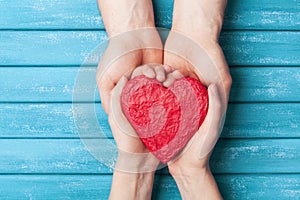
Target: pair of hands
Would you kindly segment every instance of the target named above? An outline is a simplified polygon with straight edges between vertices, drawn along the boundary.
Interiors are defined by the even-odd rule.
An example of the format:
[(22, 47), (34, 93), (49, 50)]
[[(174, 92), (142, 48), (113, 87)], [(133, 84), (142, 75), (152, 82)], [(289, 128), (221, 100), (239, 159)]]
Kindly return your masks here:
[[(183, 153), (176, 159), (168, 163), (169, 170), (176, 182), (183, 199), (222, 199), (208, 165), (210, 154), (222, 130), (231, 84), (231, 77), (222, 51), (218, 43), (219, 34), (221, 30), (226, 0), (174, 0), (173, 19), (172, 27), (164, 47), (155, 26), (152, 1), (148, 0), (122, 0), (106, 1), (98, 0), (100, 10), (109, 38), (109, 45), (99, 64), (99, 68), (97, 72), (97, 81), (103, 107), (109, 116), (109, 122), (119, 150), (119, 155), (116, 168), (114, 172), (110, 199), (150, 199), (155, 170), (159, 162), (146, 148), (138, 137), (132, 136), (134, 131), (122, 113), (120, 103), (120, 96), (122, 88), (131, 75), (142, 74), (153, 77), (167, 85), (178, 78), (178, 74), (195, 77), (208, 87), (209, 101), (208, 113), (200, 128), (190, 141)], [(157, 69), (152, 67), (151, 63), (159, 64)], [(165, 65), (173, 67), (171, 71)], [(134, 172), (138, 173), (125, 173), (121, 171)], [(163, 80), (163, 74), (167, 80)]]
[[(184, 76), (191, 76), (197, 78), (208, 87), (209, 101), (209, 108), (208, 113), (204, 122), (198, 131), (191, 140), (187, 150), (174, 161), (168, 163), (170, 172), (175, 175), (179, 171), (188, 171), (198, 169), (207, 169), (210, 154), (218, 138), (221, 131), (226, 110), (231, 81), (227, 65), (220, 47), (216, 41), (209, 40), (197, 42), (190, 39), (185, 34), (178, 31), (171, 31), (163, 49), (159, 35), (155, 28), (145, 28), (135, 30), (110, 38), (109, 45), (99, 65), (99, 69), (97, 73), (97, 80), (103, 107), (109, 116), (109, 122), (116, 142), (120, 151), (137, 156), (135, 160), (136, 166), (130, 165), (131, 169), (127, 166), (117, 166), (125, 171), (140, 172), (144, 169), (138, 169), (148, 158), (152, 167), (147, 166), (147, 170), (155, 170), (159, 162), (147, 154), (148, 150), (138, 137), (131, 136), (129, 133), (134, 131), (124, 116), (121, 109), (120, 102), (120, 97), (122, 89), (128, 80), (138, 75), (145, 75), (150, 78), (154, 78), (167, 87), (172, 84), (175, 80)], [(140, 159), (137, 155), (141, 154)]]

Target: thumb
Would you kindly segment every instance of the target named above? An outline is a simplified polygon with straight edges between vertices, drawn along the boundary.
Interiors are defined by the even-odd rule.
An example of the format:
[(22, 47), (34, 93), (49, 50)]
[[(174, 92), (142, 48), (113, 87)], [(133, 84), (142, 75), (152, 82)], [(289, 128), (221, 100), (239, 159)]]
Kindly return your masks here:
[(127, 82), (128, 81), (126, 77), (123, 76), (119, 81), (115, 87), (112, 91), (110, 107), (110, 115), (111, 115), (114, 122), (118, 129), (125, 133), (125, 134), (137, 137), (135, 131), (125, 116), (122, 111), (121, 104), (121, 97), (122, 91)]
[(215, 145), (221, 133), (223, 126), (225, 115), (226, 112), (223, 113), (224, 109), (226, 111), (227, 106), (227, 102), (222, 102), (218, 89), (219, 88), (215, 85), (210, 85), (208, 88), (209, 102), (209, 106), (207, 115), (202, 125), (198, 131), (197, 133), (197, 137), (196, 141), (195, 141), (200, 149), (199, 150), (199, 159), (201, 159), (208, 155), (211, 152)]
[(98, 74), (99, 69), (97, 72), (96, 79), (98, 87), (100, 94), (101, 103), (104, 110), (108, 115), (109, 111), (109, 104), (111, 96), (111, 92), (114, 87), (114, 83), (107, 77), (103, 76), (104, 77), (99, 77)]

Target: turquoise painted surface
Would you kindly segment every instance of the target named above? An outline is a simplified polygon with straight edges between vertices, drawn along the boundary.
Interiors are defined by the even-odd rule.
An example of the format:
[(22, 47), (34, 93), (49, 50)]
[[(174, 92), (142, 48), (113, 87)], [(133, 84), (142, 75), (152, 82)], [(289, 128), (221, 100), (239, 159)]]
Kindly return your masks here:
[[(1, 139), (0, 144), (1, 148), (0, 155), (0, 159), (1, 163), (0, 168), (1, 173), (7, 174), (16, 173), (47, 173), (91, 174), (103, 174), (112, 173), (111, 169), (94, 159), (85, 148), (79, 139), (47, 138), (15, 139), (11, 138), (9, 139)], [(228, 173), (232, 174), (239, 173), (300, 173), (299, 157), (300, 155), (300, 139), (289, 139), (284, 139), (220, 139), (213, 154), (211, 162), (212, 172), (219, 174)]]
[[(69, 103), (0, 103), (0, 138), (80, 138), (76, 129), (72, 112), (72, 105)], [(300, 108), (300, 104), (296, 103), (230, 103), (228, 110), (224, 128), (221, 137), (225, 138), (295, 138), (300, 137), (300, 129), (299, 125), (300, 117), (299, 112)], [(107, 138), (112, 138), (111, 131), (109, 127), (107, 117), (102, 108), (101, 104), (97, 103), (95, 107), (97, 111), (97, 117), (103, 132)], [(96, 131), (95, 127), (88, 125), (85, 127), (92, 132)]]
[[(0, 67), (0, 74), (1, 78), (0, 83), (0, 102), (72, 102), (72, 94), (79, 69), (82, 74), (87, 74), (86, 82), (82, 83), (77, 93), (80, 94), (78, 100), (83, 101), (92, 101), (86, 97), (87, 93), (87, 88), (91, 88), (91, 84), (90, 79), (94, 79), (96, 71), (96, 67), (87, 67), (83, 68), (73, 67), (42, 67), (38, 66), (34, 67)], [(230, 67), (231, 74), (234, 79), (231, 92), (230, 102), (299, 102), (300, 100), (300, 73), (300, 64), (299, 67), (274, 67), (270, 66), (256, 67)], [(95, 101), (100, 101), (97, 93)]]
[[(2, 29), (103, 29), (104, 26), (96, 4), (94, 0), (61, 0), (57, 2), (49, 0), (39, 0), (7, 1), (2, 0), (0, 10), (0, 25)], [(228, 0), (228, 5), (226, 10), (224, 28), (230, 30), (234, 29), (241, 30), (239, 29), (280, 30), (300, 30), (299, 1), (295, 0), (244, 0)], [(173, 0), (153, 0), (154, 7), (156, 14), (156, 26), (170, 28), (172, 21)]]
[[(55, 31), (0, 31), (0, 42), (0, 58), (2, 66), (21, 66), (26, 65), (43, 66), (80, 65), (92, 50), (105, 41), (107, 37), (104, 31), (67, 31), (63, 30)], [(283, 66), (300, 66), (300, 58), (299, 54), (300, 50), (300, 32), (296, 31), (248, 31), (242, 30), (240, 31), (225, 31), (221, 33), (220, 41), (229, 65), (234, 66)], [(95, 61), (90, 64), (97, 64)]]
[[(110, 189), (112, 170), (94, 159), (84, 147), (79, 138), (72, 113), (72, 92), (79, 67), (87, 55), (99, 44), (107, 40), (100, 14), (95, 0), (64, 0), (58, 1), (46, 0), (0, 1), (0, 186), (0, 199), (107, 199)], [(228, 0), (224, 25), (220, 40), (228, 61), (233, 79), (233, 83), (228, 111), (224, 129), (212, 157), (211, 166), (223, 196), (227, 199), (300, 199), (300, 41), (300, 0)], [(169, 175), (167, 170), (160, 170), (156, 176), (153, 199), (181, 199), (175, 183)], [(162, 0), (153, 0), (157, 26), (171, 28), (172, 5), (174, 1)], [(113, 140), (107, 121), (107, 117), (103, 111), (98, 97), (96, 97), (97, 118), (106, 136), (103, 140)], [(82, 85), (80, 100), (90, 104), (95, 103), (85, 98), (87, 85)], [(96, 62), (92, 61), (90, 67), (84, 68), (86, 72), (94, 72)], [(92, 131), (96, 127), (86, 127)]]
[[(70, 199), (71, 200), (94, 199), (106, 199), (108, 198), (111, 181), (110, 175), (96, 175), (91, 175), (9, 175), (1, 176), (0, 181), (6, 183), (0, 189), (0, 199), (9, 199), (8, 196), (12, 199), (39, 199), (62, 200)], [(279, 174), (259, 175), (254, 174), (252, 175), (216, 175), (215, 177), (223, 195), (229, 199), (243, 199), (247, 200), (260, 199), (298, 199), (299, 192), (297, 192), (300, 184), (300, 175)], [(154, 185), (154, 194), (153, 199), (180, 199), (180, 195), (175, 183), (170, 176), (161, 176), (156, 178)]]

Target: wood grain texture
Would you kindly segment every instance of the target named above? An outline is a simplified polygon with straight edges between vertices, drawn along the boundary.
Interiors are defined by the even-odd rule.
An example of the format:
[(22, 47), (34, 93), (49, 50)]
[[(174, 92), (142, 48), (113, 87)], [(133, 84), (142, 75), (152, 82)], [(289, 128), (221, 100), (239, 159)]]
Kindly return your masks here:
[[(96, 97), (89, 98), (89, 92), (93, 91), (96, 84), (95, 78), (96, 68), (92, 67), (79, 68), (77, 67), (25, 67), (0, 67), (0, 102), (71, 102), (75, 83), (78, 73), (82, 74), (83, 79), (76, 89), (78, 96), (75, 101), (85, 101), (92, 102), (95, 100), (100, 101), (99, 95), (96, 89)], [(230, 98), (230, 102), (300, 102), (300, 67), (234, 67), (230, 69), (233, 81)]]
[[(72, 104), (68, 103), (25, 103), (21, 104), (17, 103), (2, 103), (0, 106), (0, 138), (78, 138), (79, 136), (72, 110)], [(233, 103), (229, 105), (226, 119), (221, 138), (300, 138), (300, 128), (299, 124), (300, 118), (300, 103), (247, 103), (245, 104)], [(95, 106), (99, 126), (106, 138), (112, 138), (111, 130), (108, 124), (107, 116), (102, 107), (98, 102)], [(92, 134), (98, 129), (91, 123), (86, 123), (86, 127)], [(85, 121), (92, 121), (93, 113), (86, 113), (90, 118)], [(94, 133), (89, 136), (94, 137)]]
[[(108, 164), (101, 163), (93, 157), (85, 148), (79, 139), (0, 139), (0, 172), (4, 174), (21, 173), (59, 173), (64, 174), (68, 173), (93, 174), (103, 174), (112, 173), (113, 161), (114, 157), (108, 152), (98, 152), (104, 160), (104, 156), (108, 156), (106, 163)], [(211, 168), (214, 173), (300, 173), (300, 139), (239, 139), (231, 140), (221, 139), (217, 144), (211, 159)], [(96, 140), (104, 147), (109, 147), (108, 143), (112, 145), (112, 140), (107, 139), (105, 140)]]
[[(106, 32), (102, 31), (49, 31), (0, 31), (0, 47), (1, 45), (0, 54), (0, 59), (1, 65), (80, 65), (93, 50), (98, 45), (107, 40)], [(92, 62), (96, 64), (98, 61), (100, 57)]]
[[(0, 31), (0, 66), (23, 65), (32, 65), (36, 66), (41, 65), (81, 65), (82, 63), (98, 44), (104, 52), (107, 43), (107, 37), (105, 31)], [(273, 31), (230, 31), (221, 33), (220, 42), (226, 56), (229, 65), (234, 66), (238, 65), (241, 66), (299, 66), (300, 64), (300, 58), (299, 54), (300, 50), (300, 32), (296, 31), (283, 31), (279, 32)], [(101, 55), (101, 52), (95, 58), (91, 59), (89, 63), (96, 65)]]
[[(0, 0), (0, 199), (75, 199), (108, 199), (112, 176), (112, 163), (106, 165), (96, 160), (86, 149), (79, 138), (72, 110), (72, 94), (79, 67), (96, 46), (101, 44), (99, 53), (87, 62), (93, 66), (83, 68), (83, 72), (91, 74), (94, 82), (95, 66), (107, 46), (107, 38), (96, 0), (30, 0), (16, 1)], [(300, 200), (300, 56), (300, 0), (228, 0), (223, 29), (220, 39), (221, 45), (231, 69), (233, 83), (227, 117), (221, 137), (212, 155), (211, 167), (225, 200), (287, 199)], [(165, 168), (156, 175), (154, 186), (153, 199), (181, 199), (176, 184)], [(173, 0), (153, 0), (156, 26), (170, 28), (172, 23)], [(96, 109), (98, 121), (105, 137), (99, 140), (113, 143), (111, 132), (97, 92), (96, 99)], [(80, 98), (75, 101), (87, 101), (86, 105), (95, 105), (87, 97), (89, 85), (82, 83), (78, 90)], [(91, 132), (97, 131), (96, 127), (87, 123), (85, 129)], [(92, 114), (84, 120), (89, 121)]]
[[(83, 200), (108, 199), (112, 177), (109, 175), (28, 175), (0, 175), (0, 181), (1, 185), (0, 190), (0, 198), (4, 200), (17, 199), (31, 199), (64, 200), (68, 199), (73, 200)], [(281, 174), (276, 175), (216, 175), (215, 177), (222, 194), (225, 200), (239, 200), (243, 199), (248, 200), (273, 199), (288, 199), (299, 200), (300, 190), (300, 175), (298, 174), (281, 175)], [(157, 200), (170, 200), (168, 199), (180, 200), (180, 194), (173, 179), (169, 176), (157, 176), (154, 185), (152, 199)]]
[(62, 0), (58, 1), (46, 0), (26, 0), (22, 1), (18, 1), (18, 3), (14, 3), (11, 1), (1, 1), (0, 14), (0, 27), (4, 29), (6, 28), (9, 29), (87, 29), (96, 28), (103, 29), (104, 27), (102, 19), (98, 10), (97, 1), (95, 0)]
[[(98, 10), (96, 1), (92, 0), (63, 0), (59, 1), (45, 0), (24, 0), (17, 3), (10, 1), (0, 1), (1, 5), (0, 10), (0, 27), (3, 29), (104, 29), (103, 22)], [(300, 25), (299, 20), (300, 18), (300, 9), (298, 0), (276, 0), (278, 1), (266, 0), (262, 1), (258, 0), (229, 0), (225, 14), (224, 29), (249, 29), (278, 30), (300, 30)], [(173, 1), (165, 0), (153, 0), (154, 10), (156, 17), (156, 25), (160, 27), (166, 27), (170, 29), (172, 22)]]
[(258, 67), (252, 68), (232, 68), (230, 72), (233, 78), (233, 82), (230, 97), (230, 101), (238, 102), (249, 101), (247, 102), (256, 101), (261, 101), (284, 102), (288, 101), (293, 102), (300, 102), (300, 68), (296, 67), (276, 67), (278, 68), (268, 67), (264, 68)]
[[(291, 174), (289, 175), (216, 175), (215, 178), (218, 184), (220, 191), (222, 195), (225, 200), (254, 200), (271, 199), (278, 200), (287, 199), (300, 200), (300, 174)], [(157, 199), (181, 199), (181, 198), (175, 183), (171, 178), (167, 176), (163, 176), (160, 181), (157, 194)]]

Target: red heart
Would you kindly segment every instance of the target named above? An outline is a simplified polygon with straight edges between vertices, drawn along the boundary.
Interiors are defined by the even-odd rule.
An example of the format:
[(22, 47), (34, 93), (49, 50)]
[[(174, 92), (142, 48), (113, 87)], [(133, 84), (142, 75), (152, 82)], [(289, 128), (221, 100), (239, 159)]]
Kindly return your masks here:
[(197, 79), (191, 78), (183, 78), (175, 81), (168, 89), (155, 79), (151, 79), (144, 76), (138, 76), (128, 81), (122, 91), (121, 100), (122, 109), (126, 117), (150, 152), (154, 154), (161, 162), (166, 163), (169, 161), (182, 150), (190, 139), (196, 132), (204, 121), (208, 108), (208, 94), (205, 86), (202, 85)]

